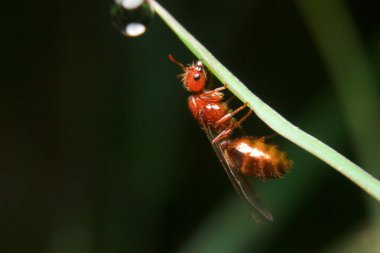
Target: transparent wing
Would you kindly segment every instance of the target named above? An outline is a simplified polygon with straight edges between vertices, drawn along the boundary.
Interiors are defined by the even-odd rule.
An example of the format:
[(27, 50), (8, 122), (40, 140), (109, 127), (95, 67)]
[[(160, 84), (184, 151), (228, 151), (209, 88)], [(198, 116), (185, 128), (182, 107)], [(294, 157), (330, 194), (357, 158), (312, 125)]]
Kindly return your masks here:
[(267, 221), (273, 221), (273, 217), (269, 210), (267, 210), (260, 198), (258, 196), (255, 190), (247, 178), (241, 174), (230, 164), (228, 162), (224, 157), (224, 154), (221, 148), (219, 143), (212, 144), (212, 142), (216, 135), (211, 128), (203, 122), (201, 122), (204, 130), (213, 148), (224, 168), (237, 193), (241, 196), (251, 209), (251, 213), (253, 217), (256, 221), (260, 223), (264, 223)]

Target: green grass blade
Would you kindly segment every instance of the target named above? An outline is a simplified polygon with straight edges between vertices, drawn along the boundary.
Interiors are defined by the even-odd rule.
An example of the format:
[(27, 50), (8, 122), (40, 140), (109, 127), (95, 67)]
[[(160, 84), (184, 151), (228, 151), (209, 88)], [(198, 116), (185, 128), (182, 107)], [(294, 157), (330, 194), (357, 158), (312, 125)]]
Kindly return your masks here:
[(348, 178), (380, 202), (380, 182), (361, 168), (322, 142), (293, 125), (256, 96), (227, 69), (200, 43), (175, 20), (161, 5), (154, 1), (151, 2), (154, 10), (175, 33), (179, 38), (189, 49), (195, 56), (202, 60), (211, 72), (223, 83), (227, 83), (230, 91), (235, 95), (244, 103), (248, 103), (249, 107), (253, 109), (257, 116), (271, 128), (278, 133), (322, 160)]

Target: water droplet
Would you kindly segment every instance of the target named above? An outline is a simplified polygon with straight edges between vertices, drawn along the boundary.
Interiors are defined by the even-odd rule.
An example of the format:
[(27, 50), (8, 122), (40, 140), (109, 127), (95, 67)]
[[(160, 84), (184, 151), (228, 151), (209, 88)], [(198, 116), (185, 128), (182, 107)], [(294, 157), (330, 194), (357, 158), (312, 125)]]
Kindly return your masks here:
[(128, 24), (125, 31), (126, 33), (127, 34), (132, 37), (138, 36), (142, 34), (146, 31), (146, 26), (140, 23), (131, 23), (129, 24)]
[(145, 33), (148, 24), (153, 16), (153, 12), (149, 2), (149, 0), (115, 0), (115, 2), (111, 9), (111, 14), (113, 23), (118, 30), (124, 35), (130, 37), (136, 37), (141, 35)]
[(143, 4), (144, 0), (115, 0), (115, 3), (120, 5), (124, 7), (125, 9), (130, 10), (136, 9), (138, 7)]

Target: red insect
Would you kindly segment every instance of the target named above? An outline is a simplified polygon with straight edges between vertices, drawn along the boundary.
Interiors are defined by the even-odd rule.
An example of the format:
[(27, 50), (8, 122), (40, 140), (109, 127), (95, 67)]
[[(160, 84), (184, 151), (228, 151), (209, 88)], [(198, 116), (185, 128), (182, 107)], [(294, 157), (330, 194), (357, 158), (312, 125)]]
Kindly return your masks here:
[(235, 110), (231, 110), (223, 99), (224, 95), (221, 91), (227, 88), (226, 86), (220, 87), (213, 90), (207, 90), (205, 87), (207, 80), (207, 75), (206, 70), (203, 64), (200, 60), (187, 66), (179, 62), (169, 55), (169, 59), (181, 67), (184, 72), (180, 76), (185, 89), (192, 93), (188, 100), (188, 106), (195, 119), (199, 122), (211, 143), (228, 176), (239, 195), (245, 200), (250, 207), (253, 215), (256, 220), (261, 221), (265, 220), (272, 221), (273, 217), (263, 204), (256, 194), (247, 177), (249, 176), (262, 179), (279, 177), (288, 172), (293, 163), (284, 152), (278, 150), (276, 146), (264, 143), (264, 138), (243, 137), (235, 139), (231, 139), (231, 135), (252, 112), (250, 109), (238, 122), (233, 116), (245, 108), (247, 104), (241, 106)]

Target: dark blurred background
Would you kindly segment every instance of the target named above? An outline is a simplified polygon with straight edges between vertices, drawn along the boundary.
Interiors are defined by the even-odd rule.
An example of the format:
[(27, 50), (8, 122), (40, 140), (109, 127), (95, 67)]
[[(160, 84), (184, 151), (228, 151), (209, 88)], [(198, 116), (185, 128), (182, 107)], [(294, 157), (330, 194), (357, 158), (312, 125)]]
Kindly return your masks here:
[[(188, 112), (186, 104), (187, 94), (176, 77), (181, 71), (166, 58), (170, 52), (179, 60), (188, 63), (195, 59), (159, 17), (155, 17), (144, 36), (133, 39), (123, 37), (112, 25), (110, 15), (111, 1), (58, 1), (8, 1), (2, 4), (0, 114), (0, 252), (46, 252), (50, 253), (135, 252), (380, 252), (380, 217), (379, 204), (357, 186), (321, 161), (283, 138), (277, 137), (271, 140), (285, 150), (295, 162), (294, 169), (284, 179), (253, 183), (273, 214), (275, 223), (259, 226), (252, 220), (246, 207), (234, 191), (204, 134)], [(257, 95), (290, 121), (335, 149), (379, 178), (379, 106), (380, 19), (377, 1), (365, 0), (273, 1), (253, 0), (236, 1), (162, 0), (161, 4)], [(257, 136), (271, 134), (272, 130), (252, 116), (245, 124), (246, 132)]]

